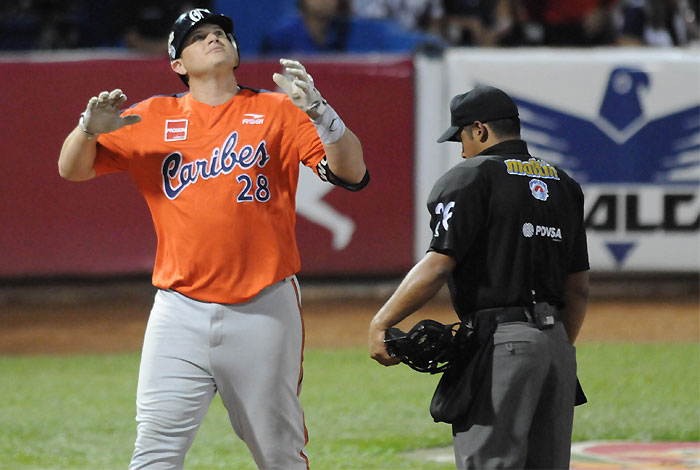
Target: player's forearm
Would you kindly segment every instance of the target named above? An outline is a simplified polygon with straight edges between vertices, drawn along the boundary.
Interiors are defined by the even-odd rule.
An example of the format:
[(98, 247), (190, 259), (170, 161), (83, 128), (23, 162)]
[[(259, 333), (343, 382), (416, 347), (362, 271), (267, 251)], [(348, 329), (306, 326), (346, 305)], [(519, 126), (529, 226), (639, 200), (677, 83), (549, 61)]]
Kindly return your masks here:
[(341, 138), (332, 144), (324, 144), (324, 148), (329, 166), (331, 170), (336, 176), (349, 183), (355, 184), (360, 182), (365, 175), (366, 167), (363, 158), (363, 152), (361, 144), (359, 140), (351, 130), (347, 128)]
[(71, 181), (81, 181), (88, 180), (96, 176), (93, 167), (96, 154), (96, 141), (90, 138), (77, 126), (68, 136), (65, 140), (61, 150), (58, 162), (58, 167), (60, 176)]
[(562, 312), (562, 320), (571, 344), (574, 344), (582, 326), (586, 312), (589, 293), (589, 275), (587, 270), (569, 275), (566, 285), (565, 300), (566, 304)]
[(417, 264), (412, 268), (391, 297), (377, 313), (372, 321), (373, 327), (381, 329), (386, 329), (395, 325), (420, 308), (433, 298), (444, 285), (455, 266), (454, 261), (448, 256), (434, 252), (430, 252)]

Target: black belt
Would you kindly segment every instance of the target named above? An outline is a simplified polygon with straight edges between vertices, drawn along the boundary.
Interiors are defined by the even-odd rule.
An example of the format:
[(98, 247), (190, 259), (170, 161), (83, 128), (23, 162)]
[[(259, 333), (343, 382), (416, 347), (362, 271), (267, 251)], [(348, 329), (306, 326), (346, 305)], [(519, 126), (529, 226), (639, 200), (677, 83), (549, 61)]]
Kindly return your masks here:
[(500, 308), (495, 308), (479, 310), (474, 313), (474, 318), (476, 322), (481, 322), (486, 321), (497, 324), (520, 321), (523, 322), (532, 322), (533, 318), (528, 307), (504, 307)]
[[(473, 315), (474, 325), (478, 330), (490, 330), (499, 324), (513, 322), (526, 322), (534, 324), (541, 329), (552, 327), (555, 322), (560, 320), (559, 312), (557, 308), (546, 303), (542, 302), (533, 307), (506, 307), (486, 309), (476, 311)], [(546, 313), (538, 315), (539, 312), (546, 312)]]

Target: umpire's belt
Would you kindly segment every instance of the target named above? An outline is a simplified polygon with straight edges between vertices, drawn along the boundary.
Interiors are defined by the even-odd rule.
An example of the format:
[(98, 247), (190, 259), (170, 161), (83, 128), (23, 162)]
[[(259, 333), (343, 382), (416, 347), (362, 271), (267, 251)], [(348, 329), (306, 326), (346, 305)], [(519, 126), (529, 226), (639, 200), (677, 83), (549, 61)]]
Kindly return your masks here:
[(490, 330), (499, 324), (513, 322), (526, 322), (534, 324), (540, 329), (544, 329), (551, 328), (556, 321), (560, 321), (560, 315), (557, 308), (545, 302), (538, 302), (534, 306), (528, 307), (505, 307), (479, 310), (475, 312), (473, 317), (475, 326), (478, 330)]

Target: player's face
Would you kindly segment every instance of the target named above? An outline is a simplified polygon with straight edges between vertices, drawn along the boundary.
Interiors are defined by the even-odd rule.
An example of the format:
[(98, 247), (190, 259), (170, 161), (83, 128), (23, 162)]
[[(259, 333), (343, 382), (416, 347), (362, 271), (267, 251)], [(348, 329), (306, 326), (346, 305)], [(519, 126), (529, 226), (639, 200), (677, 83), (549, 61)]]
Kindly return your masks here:
[(238, 61), (238, 54), (234, 45), (220, 26), (212, 24), (202, 24), (189, 34), (184, 43), (182, 52), (179, 60), (190, 75), (207, 71), (214, 67), (224, 66), (232, 68), (236, 66)]

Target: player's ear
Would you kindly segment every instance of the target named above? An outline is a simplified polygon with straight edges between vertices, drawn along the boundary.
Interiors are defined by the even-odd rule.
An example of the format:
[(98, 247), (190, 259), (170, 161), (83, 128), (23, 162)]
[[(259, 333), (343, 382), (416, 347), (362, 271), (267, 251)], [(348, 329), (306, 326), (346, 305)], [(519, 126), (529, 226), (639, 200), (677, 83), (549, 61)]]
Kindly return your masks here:
[(186, 69), (180, 58), (173, 60), (171, 63), (171, 69), (175, 72), (181, 75), (186, 75), (187, 73)]

